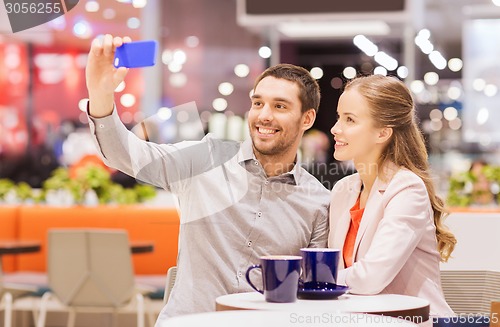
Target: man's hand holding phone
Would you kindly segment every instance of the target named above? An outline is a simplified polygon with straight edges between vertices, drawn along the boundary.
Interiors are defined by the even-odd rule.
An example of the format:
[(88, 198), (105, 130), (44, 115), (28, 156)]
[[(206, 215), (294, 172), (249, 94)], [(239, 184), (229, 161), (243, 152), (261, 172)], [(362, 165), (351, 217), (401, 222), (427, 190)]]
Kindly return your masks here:
[(155, 65), (156, 45), (156, 41), (144, 41), (134, 42), (128, 37), (114, 37), (107, 33), (103, 38), (96, 38), (92, 43), (88, 58), (86, 69), (86, 83), (89, 95), (90, 105), (90, 114), (94, 117), (103, 117), (111, 114), (114, 106), (114, 91), (119, 84), (123, 81), (128, 71), (128, 67), (141, 67)]

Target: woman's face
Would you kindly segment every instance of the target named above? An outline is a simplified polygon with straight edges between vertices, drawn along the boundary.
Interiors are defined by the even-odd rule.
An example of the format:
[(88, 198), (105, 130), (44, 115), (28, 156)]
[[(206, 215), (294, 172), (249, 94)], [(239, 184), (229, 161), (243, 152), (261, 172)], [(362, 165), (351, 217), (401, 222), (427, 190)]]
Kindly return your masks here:
[(340, 97), (337, 110), (338, 120), (331, 130), (335, 141), (334, 158), (340, 161), (352, 160), (356, 163), (364, 163), (377, 162), (380, 155), (381, 147), (381, 143), (380, 134), (382, 129), (374, 126), (375, 123), (370, 113), (370, 108), (364, 97), (358, 92), (355, 87), (344, 92)]

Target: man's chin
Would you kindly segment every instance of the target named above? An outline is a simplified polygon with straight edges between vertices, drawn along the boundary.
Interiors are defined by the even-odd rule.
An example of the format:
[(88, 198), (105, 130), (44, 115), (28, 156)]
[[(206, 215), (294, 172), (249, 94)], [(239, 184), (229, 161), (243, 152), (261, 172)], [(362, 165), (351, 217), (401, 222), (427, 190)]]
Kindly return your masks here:
[(258, 141), (253, 143), (255, 150), (261, 154), (266, 155), (272, 155), (276, 153), (276, 147), (272, 144), (270, 142), (268, 143)]

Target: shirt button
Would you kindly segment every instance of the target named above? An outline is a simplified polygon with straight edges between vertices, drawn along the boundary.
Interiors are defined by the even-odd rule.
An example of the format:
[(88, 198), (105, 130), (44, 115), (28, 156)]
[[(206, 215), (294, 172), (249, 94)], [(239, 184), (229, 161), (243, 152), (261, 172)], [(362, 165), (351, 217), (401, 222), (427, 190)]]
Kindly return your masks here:
[(105, 125), (101, 124), (100, 123), (99, 128), (104, 128), (104, 126)]
[(257, 216), (260, 217), (262, 216), (262, 212), (258, 212)]
[(243, 275), (242, 272), (238, 272), (237, 276), (240, 277), (244, 276)]
[(256, 165), (259, 165), (259, 162), (258, 161), (254, 161), (255, 166)]
[(265, 183), (263, 184), (268, 185), (269, 183), (269, 181), (265, 181)]
[(252, 243), (252, 241), (248, 241), (247, 246), (250, 247), (251, 247)]

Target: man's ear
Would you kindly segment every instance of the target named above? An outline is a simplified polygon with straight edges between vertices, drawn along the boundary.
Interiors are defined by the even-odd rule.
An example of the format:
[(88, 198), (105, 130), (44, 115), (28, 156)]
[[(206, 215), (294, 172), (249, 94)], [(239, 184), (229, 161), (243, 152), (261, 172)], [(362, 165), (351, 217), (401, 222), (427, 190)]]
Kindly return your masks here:
[(311, 128), (313, 125), (315, 121), (316, 117), (316, 112), (313, 108), (309, 109), (303, 114), (303, 122), (302, 126), (304, 131), (305, 131)]
[(381, 129), (380, 130), (378, 135), (379, 143), (386, 143), (391, 137), (393, 133), (393, 129), (389, 127), (385, 127)]

